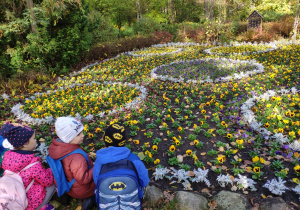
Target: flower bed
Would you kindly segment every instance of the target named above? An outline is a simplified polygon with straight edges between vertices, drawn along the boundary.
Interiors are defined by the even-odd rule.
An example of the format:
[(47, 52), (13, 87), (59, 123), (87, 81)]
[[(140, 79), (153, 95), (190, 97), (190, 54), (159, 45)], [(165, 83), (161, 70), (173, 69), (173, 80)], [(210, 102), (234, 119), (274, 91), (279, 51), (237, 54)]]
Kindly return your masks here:
[(300, 100), (297, 88), (294, 87), (290, 89), (280, 89), (277, 94), (274, 90), (270, 90), (263, 94), (259, 96), (255, 96), (249, 99), (245, 102), (241, 108), (243, 114), (243, 118), (247, 121), (254, 130), (262, 134), (267, 139), (273, 139), (281, 145), (289, 145), (290, 148), (296, 151), (300, 151), (300, 143), (297, 139), (300, 135), (299, 106), (298, 101)]
[(179, 82), (183, 81), (188, 83), (191, 82), (195, 83), (214, 82), (222, 82), (229, 81), (232, 79), (240, 79), (244, 77), (248, 77), (255, 74), (264, 72), (264, 67), (260, 64), (253, 61), (244, 61), (221, 58), (219, 59), (204, 59), (185, 61), (181, 61), (173, 62), (167, 65), (163, 65), (155, 68), (151, 71), (151, 77), (155, 79), (159, 79), (164, 81), (168, 80), (174, 82)]
[[(102, 103), (101, 110), (102, 116), (97, 116), (90, 107), (84, 108), (85, 99), (82, 99), (82, 114), (75, 116), (84, 120), (84, 148), (93, 158), (98, 149), (102, 148), (105, 143), (101, 139), (104, 131), (110, 123), (121, 122), (125, 124), (128, 137), (127, 146), (143, 160), (155, 185), (170, 191), (187, 190), (214, 195), (221, 190), (235, 191), (245, 194), (256, 203), (263, 203), (265, 196), (278, 195), (290, 204), (299, 202), (300, 186), (300, 154), (292, 145), (299, 138), (297, 121), (298, 109), (298, 89), (300, 66), (300, 45), (282, 45), (280, 49), (269, 53), (241, 55), (231, 55), (232, 60), (223, 60), (233, 66), (234, 62), (247, 64), (245, 68), (252, 66), (247, 77), (237, 74), (247, 70), (229, 71), (226, 78), (221, 79), (222, 83), (217, 83), (222, 75), (218, 73), (215, 77), (202, 72), (203, 78), (194, 79), (191, 73), (185, 80), (179, 72), (176, 78), (171, 76), (171, 67), (181, 67), (175, 73), (183, 69), (196, 74), (198, 62), (223, 61), (216, 56), (203, 53), (206, 46), (194, 45), (181, 53), (164, 56), (157, 56), (146, 58), (121, 55), (113, 59), (107, 60), (66, 77), (52, 86), (51, 90), (60, 91), (64, 89), (79, 86), (77, 91), (97, 78), (98, 83), (108, 85), (107, 81), (119, 81), (117, 88), (126, 82), (131, 82), (127, 89), (116, 90), (120, 96), (121, 91), (128, 97), (132, 89), (136, 92), (129, 98), (134, 101), (135, 93), (146, 94), (127, 108), (117, 108), (126, 103), (125, 99), (114, 106)], [(45, 141), (45, 145), (49, 145), (54, 135), (54, 125), (44, 123), (51, 119), (29, 117), (33, 119), (28, 121), (36, 129), (38, 141)], [(32, 101), (43, 96), (42, 92), (33, 99), (28, 96), (1, 96), (0, 114), (8, 117), (11, 104), (24, 103), (24, 97)], [(17, 114), (18, 118), (23, 119), (33, 112), (33, 108), (27, 108), (26, 112), (19, 112), (24, 105), (18, 104), (11, 110)], [(274, 107), (278, 109), (284, 126), (283, 133), (279, 132), (279, 117), (267, 119), (273, 114)], [(51, 100), (54, 93), (50, 93), (43, 101), (36, 103), (46, 109), (46, 99)], [(276, 133), (285, 137), (286, 142), (282, 143), (274, 137)], [(153, 71), (159, 68), (166, 70), (166, 75), (158, 74)], [(251, 122), (261, 123), (261, 127), (250, 126)], [(82, 91), (81, 93), (90, 99), (91, 93)], [(269, 100), (261, 101), (266, 96), (265, 91), (269, 96)], [(251, 65), (255, 60), (259, 62), (259, 66)], [(113, 94), (112, 101), (117, 100), (117, 94)], [(260, 69), (260, 72), (252, 72), (253, 69)], [(106, 105), (111, 110), (106, 114)], [(213, 71), (211, 65), (206, 72)], [(282, 120), (289, 120), (289, 124), (285, 124)], [(245, 118), (246, 112), (251, 117)], [(296, 138), (292, 138), (292, 130)], [(42, 154), (46, 150), (43, 145)], [(15, 120), (16, 116), (10, 116)], [(277, 100), (280, 95), (281, 101)], [(293, 89), (287, 87), (298, 87)], [(94, 106), (90, 101), (89, 105)]]
[(251, 54), (263, 53), (273, 51), (277, 49), (277, 48), (276, 44), (272, 43), (266, 44), (258, 44), (246, 43), (242, 43), (240, 44), (236, 44), (232, 46), (223, 46), (215, 47), (208, 49), (207, 48), (204, 52), (208, 54), (217, 55), (229, 55), (227, 54), (239, 55), (244, 54), (242, 55)]
[[(40, 124), (45, 123), (52, 124), (55, 118), (61, 116), (75, 116), (79, 118), (83, 117), (83, 120), (91, 120), (95, 117), (102, 117), (106, 114), (110, 114), (115, 113), (117, 109), (124, 107), (129, 108), (136, 105), (146, 98), (147, 90), (142, 86), (131, 84), (114, 83), (108, 82), (103, 83), (95, 82), (86, 84), (75, 84), (68, 86), (62, 87), (58, 90), (50, 90), (45, 93), (37, 93), (33, 96), (25, 99), (25, 105), (19, 104), (15, 105), (12, 109), (12, 111), (17, 118), (26, 122), (29, 122), (33, 124)], [(30, 114), (26, 114), (29, 110)]]
[(136, 57), (153, 56), (158, 56), (169, 55), (181, 52), (184, 49), (180, 48), (176, 48), (178, 49), (171, 47), (156, 47), (154, 48), (148, 48), (137, 51), (135, 51), (124, 53), (124, 55), (127, 55)]

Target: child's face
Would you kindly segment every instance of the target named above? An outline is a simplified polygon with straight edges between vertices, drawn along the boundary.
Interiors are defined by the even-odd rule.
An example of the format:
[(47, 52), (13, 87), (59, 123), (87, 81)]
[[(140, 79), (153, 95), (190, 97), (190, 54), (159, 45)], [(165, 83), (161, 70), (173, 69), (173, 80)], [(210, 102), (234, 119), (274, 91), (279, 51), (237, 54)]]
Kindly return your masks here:
[(74, 144), (79, 144), (83, 143), (84, 137), (84, 136), (83, 132), (80, 133), (69, 143)]
[(36, 138), (35, 131), (34, 133), (31, 137), (27, 143), (26, 143), (24, 148), (29, 151), (33, 151), (35, 149), (36, 145)]

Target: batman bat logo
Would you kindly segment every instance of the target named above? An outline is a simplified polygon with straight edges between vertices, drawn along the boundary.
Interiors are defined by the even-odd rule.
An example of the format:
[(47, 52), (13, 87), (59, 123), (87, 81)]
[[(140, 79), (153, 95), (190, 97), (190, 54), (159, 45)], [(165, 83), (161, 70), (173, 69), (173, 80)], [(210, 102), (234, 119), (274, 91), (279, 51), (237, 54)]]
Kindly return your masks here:
[(125, 184), (121, 182), (115, 182), (113, 183), (109, 186), (110, 190), (115, 191), (120, 191), (125, 189), (126, 188), (126, 184)]

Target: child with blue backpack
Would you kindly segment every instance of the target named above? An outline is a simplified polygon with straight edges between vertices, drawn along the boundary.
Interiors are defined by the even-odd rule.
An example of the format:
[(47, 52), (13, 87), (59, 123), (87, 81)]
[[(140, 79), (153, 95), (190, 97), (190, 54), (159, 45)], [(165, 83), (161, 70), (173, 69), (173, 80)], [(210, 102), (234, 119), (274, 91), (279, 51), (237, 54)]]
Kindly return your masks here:
[[(84, 126), (80, 121), (72, 117), (58, 117), (55, 123), (55, 127), (57, 136), (54, 137), (49, 147), (49, 155), (46, 159), (53, 171), (56, 187), (57, 185), (58, 197), (65, 193), (74, 198), (83, 199), (82, 210), (89, 210), (95, 203), (95, 198), (94, 194), (95, 186), (93, 179), (93, 163), (89, 156), (80, 145), (84, 141), (84, 136), (83, 132)], [(51, 163), (56, 163), (60, 162), (60, 168), (55, 168), (56, 165)], [(62, 180), (63, 176), (65, 181)]]
[(132, 209), (137, 210), (142, 208), (143, 188), (147, 186), (149, 182), (148, 171), (143, 163), (138, 156), (130, 152), (130, 150), (125, 146), (126, 142), (126, 133), (125, 126), (120, 123), (116, 123), (109, 126), (106, 130), (103, 138), (107, 147), (97, 151), (93, 175), (96, 186), (96, 201), (99, 209)]

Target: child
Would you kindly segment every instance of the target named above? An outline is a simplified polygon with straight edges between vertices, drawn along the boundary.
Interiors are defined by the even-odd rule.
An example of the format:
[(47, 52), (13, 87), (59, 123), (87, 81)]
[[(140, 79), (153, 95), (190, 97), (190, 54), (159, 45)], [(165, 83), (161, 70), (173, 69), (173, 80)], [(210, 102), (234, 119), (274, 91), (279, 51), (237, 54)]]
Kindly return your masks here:
[[(79, 154), (72, 154), (61, 160), (66, 177), (69, 182), (75, 177), (75, 181), (68, 193), (71, 197), (79, 199), (85, 199), (83, 203), (82, 209), (90, 209), (91, 205), (93, 205), (93, 201), (95, 185), (93, 179), (93, 163), (89, 156), (89, 164), (92, 168), (88, 169), (87, 161), (83, 155)], [(84, 137), (83, 131), (84, 127), (81, 122), (72, 117), (58, 117), (55, 123), (55, 126), (57, 137), (54, 137), (52, 142), (49, 147), (49, 156), (54, 159), (58, 159), (70, 153), (79, 148), (79, 149), (83, 150), (80, 146), (81, 143), (83, 143)]]
[[(125, 128), (123, 124), (117, 123), (118, 124), (113, 124), (108, 127), (105, 132), (104, 136), (104, 140), (107, 148), (97, 151), (96, 158), (93, 175), (95, 183), (97, 184), (98, 177), (103, 169), (107, 167), (115, 167), (109, 164), (119, 161), (124, 160), (128, 160), (132, 161), (133, 165), (133, 169), (137, 172), (139, 185), (142, 188), (146, 187), (149, 182), (148, 171), (143, 163), (138, 156), (130, 152), (130, 150), (126, 147), (124, 147), (126, 143), (126, 133)], [(125, 199), (123, 195), (124, 202)], [(105, 164), (104, 168), (102, 167)], [(129, 186), (126, 187), (129, 188)], [(113, 201), (110, 202), (113, 203)]]
[(35, 157), (33, 151), (35, 149), (36, 145), (35, 133), (34, 130), (26, 126), (19, 125), (15, 124), (4, 124), (3, 128), (1, 129), (0, 134), (4, 139), (4, 142), (8, 141), (13, 147), (12, 149), (5, 152), (3, 159), (2, 166), (4, 170), (9, 170), (16, 173), (20, 172), (24, 168), (31, 163), (40, 162), (23, 171), (19, 174), (23, 181), (25, 189), (31, 183), (33, 179), (35, 180), (30, 188), (26, 194), (28, 202), (26, 210), (30, 210), (39, 209), (46, 210), (54, 209), (52, 205), (47, 204), (50, 200), (52, 196), (55, 192), (55, 188), (53, 184), (53, 175), (51, 169), (45, 169), (43, 166), (39, 157)]
[(3, 175), (4, 169), (3, 171), (2, 164), (5, 152), (11, 149), (13, 149), (13, 147), (6, 138), (5, 138), (1, 135), (4, 135), (2, 130), (0, 130), (0, 177), (4, 176)]

